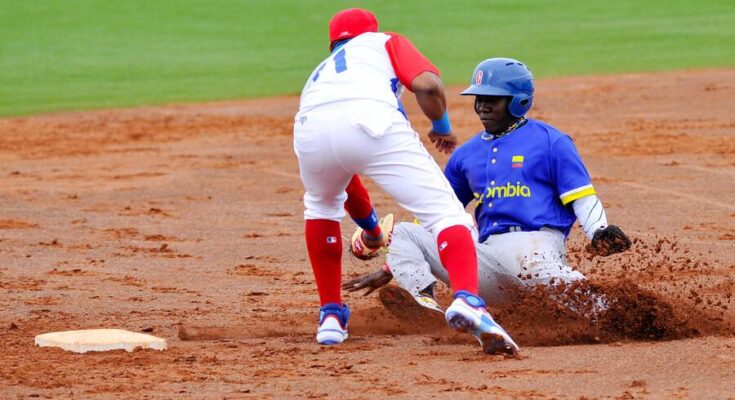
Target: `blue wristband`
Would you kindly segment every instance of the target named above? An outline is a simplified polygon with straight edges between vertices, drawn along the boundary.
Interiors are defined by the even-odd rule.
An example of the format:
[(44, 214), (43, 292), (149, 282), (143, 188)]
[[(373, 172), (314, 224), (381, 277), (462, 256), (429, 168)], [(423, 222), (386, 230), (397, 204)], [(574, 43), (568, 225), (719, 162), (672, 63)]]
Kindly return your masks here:
[(437, 134), (443, 136), (448, 136), (451, 132), (451, 125), (449, 120), (448, 111), (446, 111), (440, 119), (432, 121), (432, 130)]
[(371, 211), (371, 214), (364, 218), (353, 218), (354, 223), (364, 230), (371, 230), (378, 226), (379, 221), (376, 213), (374, 207)]

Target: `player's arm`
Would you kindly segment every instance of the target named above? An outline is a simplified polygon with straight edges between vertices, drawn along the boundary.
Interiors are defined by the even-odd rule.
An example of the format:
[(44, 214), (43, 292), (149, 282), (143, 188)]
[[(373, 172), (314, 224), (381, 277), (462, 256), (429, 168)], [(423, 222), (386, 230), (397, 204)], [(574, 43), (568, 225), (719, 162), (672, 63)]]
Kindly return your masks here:
[(422, 111), (432, 122), (432, 128), (429, 133), (429, 137), (439, 151), (449, 153), (455, 148), (457, 140), (452, 131), (447, 110), (444, 86), (440, 78), (440, 72), (406, 37), (392, 33), (390, 38), (385, 45), (397, 78), (403, 86), (415, 94), (418, 104)]
[(391, 281), (393, 276), (387, 264), (383, 264), (385, 265), (371, 273), (368, 273), (347, 281), (342, 284), (342, 289), (351, 292), (355, 292), (366, 288), (366, 290), (363, 294), (365, 297), (377, 289), (387, 284)]
[(590, 241), (597, 230), (606, 228), (608, 225), (606, 214), (602, 202), (594, 193), (580, 198), (572, 202), (573, 209), (583, 231)]
[(461, 167), (462, 161), (462, 151), (458, 151), (451, 155), (444, 170), (445, 176), (452, 187), (453, 190), (460, 201), (465, 208), (474, 198), (474, 195), (466, 176)]
[(565, 136), (555, 142), (551, 150), (551, 156), (552, 174), (555, 178), (557, 189), (561, 194), (560, 199), (564, 205), (571, 205), (584, 232), (591, 242), (587, 250), (596, 255), (606, 256), (628, 250), (631, 246), (631, 241), (619, 227), (608, 224), (607, 217), (602, 203), (598, 197), (590, 179), (589, 174), (571, 138)]
[(423, 72), (414, 79), (412, 83), (412, 87), (418, 104), (422, 111), (432, 122), (432, 128), (428, 135), (432, 142), (440, 152), (451, 153), (456, 146), (457, 142), (456, 136), (452, 132), (447, 110), (444, 88), (443, 84), (439, 76), (427, 71)]
[(572, 204), (575, 214), (580, 222), (580, 225), (587, 236), (591, 241), (586, 250), (595, 255), (606, 256), (626, 251), (631, 247), (632, 243), (626, 234), (617, 226), (608, 224), (604, 208), (599, 198), (595, 195), (589, 195), (575, 200)]

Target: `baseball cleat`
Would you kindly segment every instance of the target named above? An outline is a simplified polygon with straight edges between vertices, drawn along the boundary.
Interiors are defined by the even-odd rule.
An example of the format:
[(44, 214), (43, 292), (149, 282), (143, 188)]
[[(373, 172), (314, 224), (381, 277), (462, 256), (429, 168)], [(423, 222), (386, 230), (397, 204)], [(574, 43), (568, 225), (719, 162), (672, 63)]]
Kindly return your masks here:
[(440, 316), (444, 316), (444, 311), (439, 304), (434, 298), (427, 295), (421, 294), (414, 296), (406, 290), (397, 286), (387, 286), (379, 289), (379, 299), (386, 310), (399, 319), (406, 321), (426, 321), (426, 319), (436, 319)]
[(328, 303), (320, 308), (319, 326), (317, 332), (316, 339), (319, 344), (328, 345), (340, 344), (346, 340), (348, 336), (347, 326), (350, 315), (350, 308), (346, 305), (341, 305), (334, 303)]
[(385, 252), (391, 241), (393, 232), (394, 222), (394, 218), (393, 214), (388, 214), (379, 220), (383, 241), (376, 247), (369, 247), (366, 243), (367, 238), (365, 236), (364, 230), (358, 227), (352, 236), (350, 250), (354, 256), (362, 260), (370, 260)]
[(480, 343), (485, 353), (490, 354), (498, 354), (517, 355), (519, 351), (519, 347), (505, 330), (500, 325), (495, 322), (486, 309), (484, 300), (466, 291), (459, 291), (454, 295), (455, 299), (445, 313), (446, 320), (450, 327), (458, 331), (469, 333), (476, 337)]
[(422, 294), (416, 295), (418, 296), (413, 296), (415, 301), (421, 306), (430, 310), (434, 311), (438, 313), (444, 314), (444, 311), (439, 304), (436, 299), (430, 296)]

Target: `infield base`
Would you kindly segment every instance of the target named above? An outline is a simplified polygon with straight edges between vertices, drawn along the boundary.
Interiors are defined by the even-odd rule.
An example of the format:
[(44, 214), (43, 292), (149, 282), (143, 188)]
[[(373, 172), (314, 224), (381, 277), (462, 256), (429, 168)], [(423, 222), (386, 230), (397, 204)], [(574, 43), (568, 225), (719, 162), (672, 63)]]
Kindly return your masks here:
[(160, 350), (165, 350), (167, 345), (165, 340), (154, 336), (140, 333), (132, 332), (120, 329), (92, 329), (88, 330), (81, 330), (54, 332), (42, 334), (35, 337), (35, 345), (41, 347), (57, 347), (71, 352), (82, 353), (93, 351), (125, 350), (131, 352), (137, 348)]

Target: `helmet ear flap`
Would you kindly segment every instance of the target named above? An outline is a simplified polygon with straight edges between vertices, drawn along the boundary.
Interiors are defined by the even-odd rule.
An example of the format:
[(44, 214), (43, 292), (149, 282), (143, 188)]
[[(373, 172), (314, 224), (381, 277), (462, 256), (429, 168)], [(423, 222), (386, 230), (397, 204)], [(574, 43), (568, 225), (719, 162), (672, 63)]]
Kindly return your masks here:
[(517, 94), (513, 96), (512, 100), (509, 104), (508, 109), (509, 113), (515, 117), (521, 117), (525, 115), (530, 109), (532, 105), (533, 101), (533, 96), (529, 96), (524, 94)]

